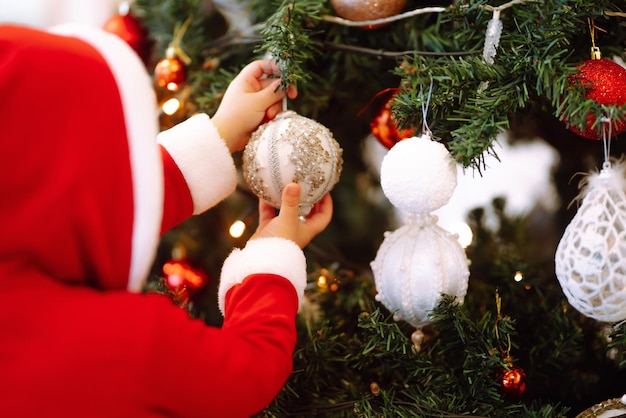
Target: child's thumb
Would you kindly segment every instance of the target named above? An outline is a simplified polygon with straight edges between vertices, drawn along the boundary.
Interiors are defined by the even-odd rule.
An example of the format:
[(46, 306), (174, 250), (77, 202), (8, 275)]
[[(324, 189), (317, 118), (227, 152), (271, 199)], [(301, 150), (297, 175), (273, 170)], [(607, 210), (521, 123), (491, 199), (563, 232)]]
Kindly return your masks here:
[(291, 183), (286, 185), (283, 191), (282, 195), (282, 199), (280, 211), (280, 214), (289, 218), (297, 218), (299, 209), (299, 201), (301, 189), (300, 185), (296, 183)]

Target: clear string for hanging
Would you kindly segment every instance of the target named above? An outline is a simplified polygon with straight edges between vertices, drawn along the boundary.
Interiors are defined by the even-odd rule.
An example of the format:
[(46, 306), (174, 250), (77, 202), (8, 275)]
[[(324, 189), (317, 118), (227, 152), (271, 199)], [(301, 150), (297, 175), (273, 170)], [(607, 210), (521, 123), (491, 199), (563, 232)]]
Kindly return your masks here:
[(430, 80), (430, 85), (426, 102), (424, 102), (423, 97), (423, 90), (420, 84), (420, 97), (422, 112), (422, 121), (423, 119), (422, 127), (422, 131), (423, 135), (432, 136), (432, 132), (428, 126), (427, 119), (427, 115), (430, 102), (432, 94), (433, 86), (433, 81), (432, 76)]
[(602, 173), (608, 176), (608, 170), (611, 166), (610, 159), (611, 150), (610, 152), (612, 132), (612, 126), (613, 110), (612, 108), (608, 117), (602, 117), (600, 120), (602, 132), (603, 146), (604, 156), (604, 160), (602, 168)]

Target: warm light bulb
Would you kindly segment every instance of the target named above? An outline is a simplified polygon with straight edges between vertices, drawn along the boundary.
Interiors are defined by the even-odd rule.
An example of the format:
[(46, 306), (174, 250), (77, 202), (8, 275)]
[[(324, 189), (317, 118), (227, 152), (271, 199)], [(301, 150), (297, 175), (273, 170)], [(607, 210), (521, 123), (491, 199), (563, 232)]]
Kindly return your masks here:
[(457, 235), (457, 240), (463, 248), (467, 248), (471, 244), (473, 240), (473, 233), (469, 225), (463, 222), (455, 222), (448, 225), (443, 224), (442, 227), (447, 230), (451, 233)]
[(327, 277), (323, 275), (320, 275), (317, 280), (317, 283), (318, 287), (323, 288), (328, 288)]
[(518, 282), (522, 281), (524, 277), (522, 272), (520, 271), (516, 271), (516, 273), (514, 275), (514, 279), (517, 283)]
[(180, 102), (177, 98), (171, 98), (169, 99), (163, 103), (162, 108), (164, 113), (171, 116), (172, 115), (177, 112), (180, 107), (181, 103)]
[(238, 238), (242, 236), (245, 231), (246, 227), (245, 223), (240, 220), (236, 220), (231, 226), (229, 230), (230, 235), (234, 238)]

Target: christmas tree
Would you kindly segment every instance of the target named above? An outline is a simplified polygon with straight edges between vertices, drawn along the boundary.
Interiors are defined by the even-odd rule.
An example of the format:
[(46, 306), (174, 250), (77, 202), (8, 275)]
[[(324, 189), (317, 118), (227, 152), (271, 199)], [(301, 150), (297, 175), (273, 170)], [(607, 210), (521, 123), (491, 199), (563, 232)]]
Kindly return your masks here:
[[(610, 409), (626, 408), (619, 398), (626, 393), (626, 314), (623, 303), (612, 320), (599, 320), (573, 307), (555, 273), (555, 253), (564, 232), (576, 214), (576, 206), (567, 206), (580, 193), (571, 176), (598, 170), (622, 156), (626, 89), (626, 76), (606, 62), (626, 57), (626, 1), (549, 0), (457, 1), (282, 0), (136, 0), (123, 18), (139, 25), (112, 28), (120, 36), (130, 36), (153, 74), (163, 108), (161, 122), (163, 130), (199, 111), (213, 114), (229, 81), (244, 64), (262, 56), (276, 58), (283, 75), (283, 87), (296, 86), (299, 94), (287, 107), (328, 127), (343, 149), (343, 171), (333, 190), (335, 212), (331, 226), (306, 249), (310, 279), (306, 301), (298, 317), (299, 341), (294, 356), (294, 373), (277, 398), (260, 416), (529, 416), (536, 417), (597, 416)], [(469, 262), (469, 278), (463, 300), (442, 292), (423, 327), (412, 325), (379, 300), (371, 264), (388, 232), (401, 226), (398, 211), (382, 191), (378, 157), (400, 141), (426, 133), (444, 147), (465, 175), (486, 176), (500, 164), (509, 164), (502, 152), (502, 143), (513, 146), (539, 140), (556, 151), (559, 163), (550, 171), (558, 203), (552, 210), (537, 204), (523, 214), (511, 215), (506, 196), (497, 195), (465, 215), (474, 237), (465, 249)], [(242, 180), (236, 194), (205, 214), (191, 219), (163, 236), (153, 273), (151, 290), (166, 292), (193, 316), (215, 325), (221, 324), (215, 296), (221, 263), (233, 246), (242, 245), (254, 229), (257, 198)], [(617, 282), (611, 292), (623, 296), (625, 252), (619, 253), (599, 268)], [(622, 190), (609, 195), (618, 217), (605, 228), (617, 247), (624, 233)], [(510, 189), (521, 183), (538, 167), (531, 161), (508, 179)], [(240, 235), (227, 232), (236, 221), (247, 227)], [(595, 96), (587, 79), (602, 86)]]

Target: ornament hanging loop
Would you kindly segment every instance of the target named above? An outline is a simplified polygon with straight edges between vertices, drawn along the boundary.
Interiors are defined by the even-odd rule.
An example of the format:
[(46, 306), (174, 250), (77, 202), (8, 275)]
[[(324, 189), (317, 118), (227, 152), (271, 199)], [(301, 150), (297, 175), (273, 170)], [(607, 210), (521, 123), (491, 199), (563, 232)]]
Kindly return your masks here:
[(424, 103), (422, 86), (420, 84), (420, 97), (422, 112), (422, 119), (423, 121), (422, 126), (422, 134), (430, 137), (432, 136), (432, 132), (428, 126), (427, 119), (428, 108), (429, 108), (433, 87), (433, 80), (431, 76), (429, 89), (426, 101)]
[(602, 117), (600, 120), (602, 132), (603, 144), (604, 156), (604, 160), (601, 172), (601, 176), (609, 176), (609, 169), (611, 168), (610, 157), (611, 138), (612, 136), (612, 125), (611, 121), (613, 116), (613, 110), (611, 109), (609, 117)]
[(180, 59), (185, 65), (190, 65), (192, 61), (191, 57), (182, 49), (180, 45), (184, 36), (186, 31), (191, 23), (192, 18), (190, 15), (179, 27), (175, 28), (173, 38), (171, 42), (170, 42), (166, 51), (166, 57), (171, 58), (176, 57)]
[(496, 288), (495, 293), (496, 313), (496, 317), (495, 332), (496, 338), (499, 342), (500, 338), (498, 324), (501, 319), (502, 319), (501, 311), (501, 307), (502, 299), (499, 292), (499, 288)]
[(592, 46), (591, 49), (591, 59), (601, 59), (602, 55), (600, 49), (595, 44), (596, 33), (596, 29), (606, 33), (607, 31), (595, 25), (594, 19), (588, 17), (588, 24), (590, 32)]

